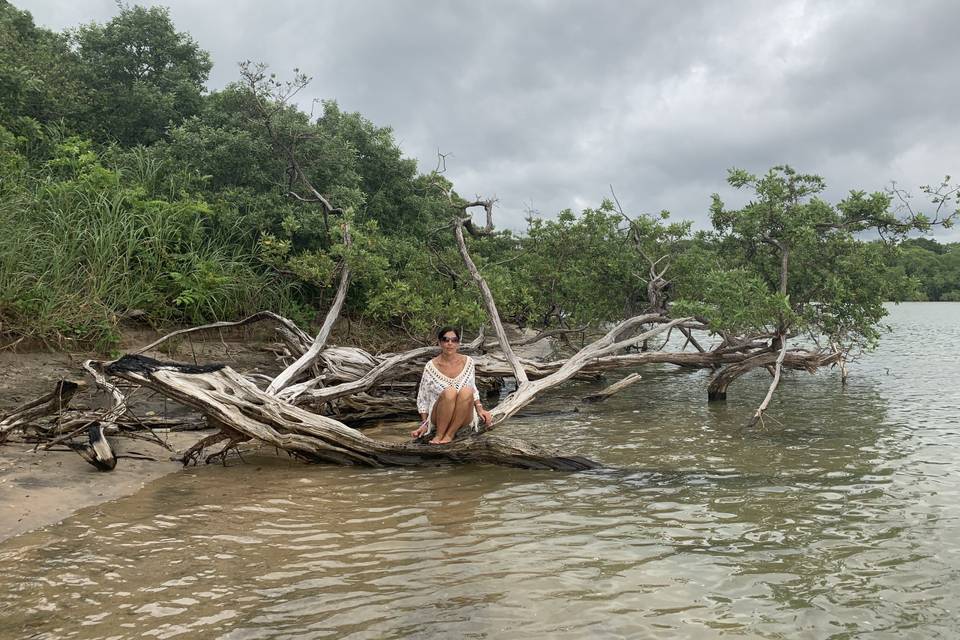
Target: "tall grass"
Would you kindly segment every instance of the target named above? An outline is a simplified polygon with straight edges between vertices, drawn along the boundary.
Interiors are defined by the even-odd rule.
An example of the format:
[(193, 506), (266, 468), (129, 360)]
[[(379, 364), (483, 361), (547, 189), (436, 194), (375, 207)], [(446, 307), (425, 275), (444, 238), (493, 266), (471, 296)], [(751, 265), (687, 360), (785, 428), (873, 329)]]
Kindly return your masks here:
[[(213, 228), (206, 203), (187, 197), (172, 199), (157, 196), (156, 167), (140, 166), (141, 174), (129, 177), (98, 165), (71, 169), (65, 177), (51, 172), (41, 175), (5, 176), (0, 189), (0, 332), (9, 336), (26, 336), (67, 348), (74, 346), (107, 349), (117, 341), (119, 323), (133, 314), (156, 324), (236, 318), (260, 308), (284, 309), (292, 303), (289, 288), (259, 267), (242, 230)], [(174, 191), (165, 183), (166, 196)]]

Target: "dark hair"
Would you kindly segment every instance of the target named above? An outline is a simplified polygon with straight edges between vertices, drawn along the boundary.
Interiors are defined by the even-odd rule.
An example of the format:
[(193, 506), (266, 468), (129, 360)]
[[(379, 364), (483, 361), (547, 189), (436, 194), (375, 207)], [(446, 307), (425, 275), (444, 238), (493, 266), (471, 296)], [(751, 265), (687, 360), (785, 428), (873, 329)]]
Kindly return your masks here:
[(460, 330), (452, 326), (444, 326), (438, 331), (437, 336), (438, 341), (442, 340), (445, 334), (449, 332), (453, 331), (459, 340), (461, 336)]

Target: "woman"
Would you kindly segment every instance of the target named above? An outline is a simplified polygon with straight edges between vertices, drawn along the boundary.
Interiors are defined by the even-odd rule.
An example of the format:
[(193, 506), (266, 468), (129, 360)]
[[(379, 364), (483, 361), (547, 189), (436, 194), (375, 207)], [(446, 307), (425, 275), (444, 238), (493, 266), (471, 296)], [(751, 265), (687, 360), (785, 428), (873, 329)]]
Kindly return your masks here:
[(412, 432), (411, 437), (418, 438), (435, 431), (434, 437), (430, 440), (429, 444), (443, 444), (451, 442), (459, 429), (467, 424), (476, 425), (477, 415), (488, 425), (492, 423), (491, 414), (483, 408), (476, 385), (473, 358), (458, 353), (461, 335), (458, 329), (446, 326), (437, 333), (440, 354), (428, 362), (423, 371), (417, 399), (418, 410), (421, 418), (420, 427)]

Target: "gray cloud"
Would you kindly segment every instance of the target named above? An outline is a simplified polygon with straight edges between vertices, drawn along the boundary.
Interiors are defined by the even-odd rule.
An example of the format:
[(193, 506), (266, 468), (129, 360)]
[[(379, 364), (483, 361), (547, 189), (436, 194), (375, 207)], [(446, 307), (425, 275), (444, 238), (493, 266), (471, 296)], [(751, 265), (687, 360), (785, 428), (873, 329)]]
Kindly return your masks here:
[[(492, 2), (388, 0), (348, 2), (167, 0), (176, 24), (212, 53), (215, 64), (209, 86), (216, 89), (237, 78), (236, 61), (251, 59), (267, 62), (281, 74), (297, 66), (315, 79), (302, 98), (305, 109), (313, 98), (335, 98), (344, 109), (357, 110), (378, 124), (392, 126), (405, 152), (427, 169), (434, 167), (437, 149), (449, 154), (448, 173), (462, 195), (495, 194), (500, 197), (500, 226), (523, 228), (523, 209), (530, 205), (549, 216), (566, 207), (595, 206), (613, 184), (622, 203), (633, 212), (668, 209), (705, 227), (710, 192), (730, 195), (723, 179), (733, 165), (760, 172), (779, 162), (825, 175), (834, 201), (853, 188), (874, 190), (892, 181), (915, 186), (958, 171), (960, 90), (951, 79), (960, 48), (954, 27), (960, 23), (960, 5), (949, 2), (707, 2)], [(38, 23), (57, 29), (92, 20), (105, 21), (116, 12), (113, 1), (34, 0), (17, 4), (31, 11)]]

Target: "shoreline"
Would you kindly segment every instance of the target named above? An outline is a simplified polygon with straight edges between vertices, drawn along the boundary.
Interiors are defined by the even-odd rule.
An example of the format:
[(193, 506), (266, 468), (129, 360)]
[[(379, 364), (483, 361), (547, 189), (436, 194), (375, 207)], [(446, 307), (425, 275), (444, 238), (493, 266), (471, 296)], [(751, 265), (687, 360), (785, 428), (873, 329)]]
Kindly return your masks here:
[[(73, 451), (34, 451), (31, 444), (20, 442), (11, 442), (0, 446), (0, 543), (24, 533), (56, 524), (84, 508), (101, 504), (137, 493), (149, 482), (182, 471), (185, 467), (179, 462), (170, 459), (173, 454), (157, 444), (112, 437), (111, 442), (118, 455), (134, 452), (154, 457), (156, 461), (121, 458), (116, 468), (109, 472), (99, 472)], [(182, 451), (212, 431), (163, 433), (169, 446)]]
[[(33, 530), (56, 524), (81, 509), (135, 494), (151, 481), (184, 470), (183, 464), (171, 459), (173, 453), (149, 441), (110, 437), (110, 442), (116, 454), (141, 453), (155, 460), (120, 458), (115, 470), (101, 473), (71, 450), (34, 451), (34, 444), (17, 439), (0, 444), (0, 542)], [(26, 350), (0, 352), (0, 414), (22, 403), (47, 393), (59, 379), (85, 380), (89, 383), (71, 402), (72, 408), (87, 409), (109, 405), (109, 395), (92, 383), (79, 364), (88, 357), (98, 358), (98, 354)], [(195, 355), (206, 361), (226, 362), (242, 370), (268, 371), (274, 366), (275, 355), (263, 351), (258, 340), (222, 340), (197, 338), (183, 353), (154, 354), (165, 359), (192, 359)], [(191, 410), (160, 398), (142, 394), (132, 397), (131, 408), (140, 415), (155, 415), (174, 418), (192, 415)], [(213, 430), (156, 432), (173, 450), (184, 451)], [(123, 351), (135, 349), (155, 339), (154, 332), (132, 332), (124, 337)]]

